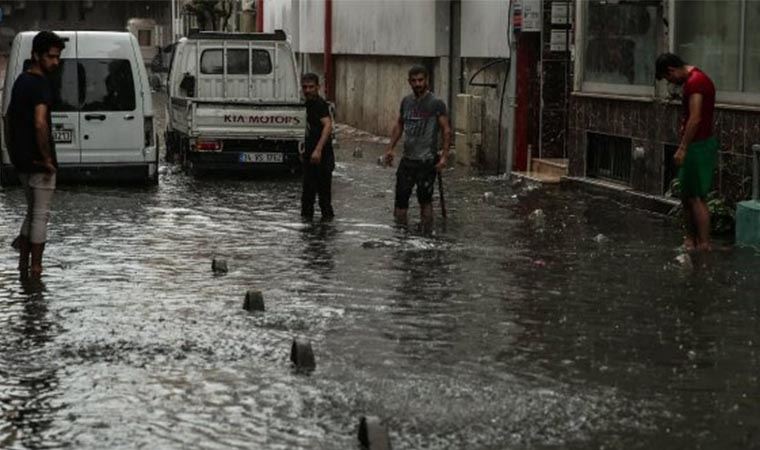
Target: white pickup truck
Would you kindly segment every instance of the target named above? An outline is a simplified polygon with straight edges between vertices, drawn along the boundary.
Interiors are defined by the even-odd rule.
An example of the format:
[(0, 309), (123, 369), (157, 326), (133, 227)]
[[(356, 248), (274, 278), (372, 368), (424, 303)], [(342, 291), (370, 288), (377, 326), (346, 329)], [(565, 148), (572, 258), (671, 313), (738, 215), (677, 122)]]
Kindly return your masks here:
[(284, 32), (280, 30), (273, 33), (239, 33), (193, 32), (178, 42), (172, 60), (168, 84), (167, 159), (178, 162), (190, 173), (213, 171), (246, 171), (254, 169), (287, 168), (293, 170), (299, 166), (299, 152), (302, 148), (306, 130), (306, 114), (305, 105), (301, 98), (299, 80), (293, 51)]

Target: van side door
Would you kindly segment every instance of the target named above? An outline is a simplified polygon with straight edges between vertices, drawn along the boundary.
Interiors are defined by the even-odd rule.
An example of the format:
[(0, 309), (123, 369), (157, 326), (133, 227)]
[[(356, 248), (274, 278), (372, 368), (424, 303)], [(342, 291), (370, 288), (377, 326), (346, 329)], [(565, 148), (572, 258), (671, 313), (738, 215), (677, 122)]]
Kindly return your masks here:
[(105, 37), (85, 32), (78, 32), (77, 45), (78, 78), (80, 101), (81, 164), (138, 163), (145, 162), (144, 147), (144, 133), (143, 88), (136, 64), (143, 64), (142, 60), (138, 60), (128, 36), (124, 34)]

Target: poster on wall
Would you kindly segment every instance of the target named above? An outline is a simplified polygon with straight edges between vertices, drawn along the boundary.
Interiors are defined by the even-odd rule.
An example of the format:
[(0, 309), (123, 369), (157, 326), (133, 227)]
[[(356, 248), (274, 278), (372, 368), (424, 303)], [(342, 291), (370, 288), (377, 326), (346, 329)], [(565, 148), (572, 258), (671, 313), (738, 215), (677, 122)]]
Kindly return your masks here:
[(541, 16), (541, 0), (523, 0), (523, 27), (522, 32), (540, 32), (542, 23)]

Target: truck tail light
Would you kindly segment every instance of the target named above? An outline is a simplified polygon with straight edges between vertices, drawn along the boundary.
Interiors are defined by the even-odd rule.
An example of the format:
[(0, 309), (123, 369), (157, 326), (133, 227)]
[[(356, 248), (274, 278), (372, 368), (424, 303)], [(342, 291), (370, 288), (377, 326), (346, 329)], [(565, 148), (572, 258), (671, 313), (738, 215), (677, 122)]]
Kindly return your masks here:
[(152, 147), (155, 143), (154, 139), (153, 118), (146, 116), (144, 119), (144, 147)]
[(223, 144), (221, 140), (207, 139), (197, 139), (195, 143), (195, 147), (196, 151), (222, 151), (223, 148)]

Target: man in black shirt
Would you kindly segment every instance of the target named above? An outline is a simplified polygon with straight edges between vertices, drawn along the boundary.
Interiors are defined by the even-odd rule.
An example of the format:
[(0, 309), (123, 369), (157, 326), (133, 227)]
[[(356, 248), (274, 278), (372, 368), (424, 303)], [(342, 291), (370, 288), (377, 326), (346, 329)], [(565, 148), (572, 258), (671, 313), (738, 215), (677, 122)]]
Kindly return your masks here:
[(17, 172), (26, 197), (27, 210), (18, 241), (20, 254), (19, 269), (22, 277), (29, 275), (34, 278), (40, 278), (42, 271), (42, 257), (47, 237), (47, 225), (50, 213), (50, 207), (56, 183), (57, 162), (53, 139), (50, 113), (53, 102), (52, 85), (48, 77), (59, 67), (61, 51), (66, 47), (63, 40), (53, 32), (43, 31), (35, 36), (32, 43), (31, 66), (15, 80), (8, 109), (6, 126), (10, 159)]
[(317, 194), (319, 197), (319, 204), (323, 221), (331, 220), (334, 216), (331, 200), (331, 194), (332, 172), (335, 166), (335, 159), (331, 141), (332, 121), (329, 109), (329, 104), (319, 96), (319, 77), (311, 72), (303, 75), (301, 80), (303, 93), (306, 99), (307, 117), (307, 125), (305, 143), (305, 151), (302, 156), (303, 170), (303, 185), (301, 205), (301, 214), (304, 219), (312, 220), (314, 212), (314, 204)]

